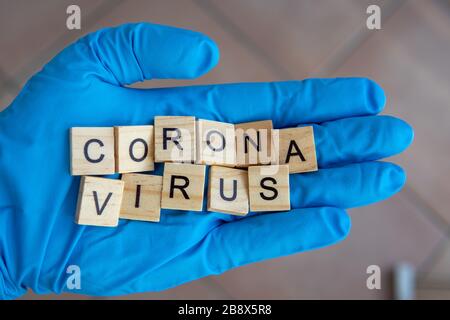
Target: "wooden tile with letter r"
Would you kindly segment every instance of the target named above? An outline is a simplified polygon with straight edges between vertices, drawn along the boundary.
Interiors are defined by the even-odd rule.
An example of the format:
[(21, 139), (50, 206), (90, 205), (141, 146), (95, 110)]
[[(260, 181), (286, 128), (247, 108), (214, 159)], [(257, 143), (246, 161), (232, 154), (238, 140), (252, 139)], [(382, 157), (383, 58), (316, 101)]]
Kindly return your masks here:
[(153, 126), (149, 125), (147, 126), (119, 126), (114, 128), (115, 132), (116, 170), (119, 173), (137, 172), (150, 171), (154, 171), (154, 149)]
[(189, 116), (157, 116), (154, 118), (155, 140), (155, 162), (180, 162), (193, 163), (196, 159), (196, 126), (195, 117)]
[(124, 182), (120, 180), (110, 179), (95, 177), (83, 176), (81, 179), (77, 205), (77, 209), (75, 222), (82, 225), (103, 226), (114, 227), (118, 225), (120, 211), (124, 187)]
[(197, 211), (202, 211), (203, 207), (203, 202), (206, 165), (170, 163), (165, 163), (164, 165), (163, 186), (161, 204), (161, 208), (168, 209), (173, 209)]
[(290, 210), (290, 199), (289, 176), (289, 169), (288, 165), (271, 165), (269, 166), (253, 166), (248, 168), (250, 208), (250, 211), (258, 212), (261, 211), (285, 211)]
[(279, 145), (279, 164), (289, 164), (289, 173), (296, 173), (316, 171), (318, 170), (315, 147), (313, 127), (311, 126), (305, 126), (307, 127), (288, 128), (284, 129), (274, 130), (275, 135), (278, 131)]
[(72, 127), (70, 131), (71, 163), (71, 175), (98, 175), (115, 174), (114, 128), (113, 127)]
[(238, 215), (246, 215), (249, 210), (248, 183), (248, 174), (246, 170), (216, 166), (212, 166), (209, 171), (208, 194), (208, 211), (213, 211)]
[(120, 218), (134, 220), (159, 222), (160, 218), (161, 197), (162, 185), (162, 176), (128, 173), (130, 174), (123, 174), (121, 180), (125, 182), (124, 192), (120, 214)]
[(236, 152), (235, 129), (233, 124), (200, 119), (201, 120), (197, 120), (197, 164), (233, 166), (236, 164)]

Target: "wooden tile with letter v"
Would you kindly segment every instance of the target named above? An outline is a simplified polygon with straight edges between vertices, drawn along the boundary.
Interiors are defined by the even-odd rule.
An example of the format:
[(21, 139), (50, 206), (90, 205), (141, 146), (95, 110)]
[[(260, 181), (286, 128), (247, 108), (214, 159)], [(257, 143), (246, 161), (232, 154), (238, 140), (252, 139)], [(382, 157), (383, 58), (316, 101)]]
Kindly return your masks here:
[(77, 209), (75, 222), (82, 225), (103, 226), (114, 227), (118, 225), (120, 211), (124, 187), (124, 182), (120, 180), (109, 179), (96, 177), (83, 176), (81, 179), (77, 205)]
[(206, 165), (170, 163), (165, 163), (164, 167), (163, 186), (161, 202), (161, 208), (197, 211), (202, 211), (203, 207), (204, 187)]
[(161, 193), (162, 189), (162, 176), (128, 173), (130, 174), (123, 174), (121, 180), (125, 182), (124, 192), (121, 209), (120, 218), (134, 220), (160, 222)]
[(239, 215), (246, 215), (249, 210), (248, 183), (248, 174), (246, 170), (215, 166), (211, 166), (209, 174), (208, 191), (208, 211), (213, 211)]
[(250, 211), (258, 212), (261, 211), (285, 211), (290, 210), (290, 199), (289, 176), (289, 169), (288, 165), (272, 165), (268, 166), (253, 166), (248, 168), (249, 189), (250, 207)]
[(119, 126), (114, 128), (115, 132), (115, 143), (116, 171), (119, 173), (154, 171), (154, 149), (153, 126), (149, 125), (150, 126)]
[(155, 140), (155, 162), (180, 162), (193, 163), (196, 159), (196, 128), (195, 117), (187, 116), (157, 116), (154, 118)]
[(73, 127), (70, 131), (71, 165), (71, 175), (98, 175), (115, 174), (115, 159), (114, 136), (114, 127)]
[(273, 135), (278, 134), (279, 146), (279, 164), (289, 164), (289, 173), (296, 173), (316, 171), (318, 170), (316, 155), (313, 126), (307, 126), (306, 127), (288, 128), (284, 129), (274, 130)]

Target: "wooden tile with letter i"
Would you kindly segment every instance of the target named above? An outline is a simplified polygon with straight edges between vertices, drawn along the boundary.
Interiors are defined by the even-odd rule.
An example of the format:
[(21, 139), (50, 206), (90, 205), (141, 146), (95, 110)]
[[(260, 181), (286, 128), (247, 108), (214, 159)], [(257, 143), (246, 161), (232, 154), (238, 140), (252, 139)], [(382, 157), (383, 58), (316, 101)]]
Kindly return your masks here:
[(289, 173), (296, 173), (316, 171), (318, 170), (315, 147), (313, 127), (311, 126), (304, 127), (292, 128), (273, 130), (278, 133), (279, 141), (279, 164), (289, 164)]
[(272, 165), (268, 166), (253, 166), (248, 168), (249, 189), (250, 207), (250, 211), (258, 212), (263, 211), (285, 211), (290, 210), (289, 169), (287, 165)]
[(197, 120), (197, 164), (233, 166), (236, 164), (236, 152), (235, 129), (233, 124), (219, 122), (218, 121), (202, 120)]
[(121, 179), (125, 182), (124, 192), (120, 214), (120, 218), (134, 220), (159, 222), (160, 218), (161, 195), (162, 187), (162, 176), (128, 173), (130, 174), (123, 174)]
[(203, 202), (206, 165), (170, 163), (164, 163), (163, 188), (161, 202), (161, 208), (168, 209), (174, 209), (196, 211), (202, 211), (203, 207)]
[(193, 163), (196, 159), (196, 128), (195, 117), (187, 116), (157, 116), (154, 118), (155, 140), (155, 162), (180, 162)]
[(124, 187), (124, 182), (120, 180), (109, 179), (96, 177), (83, 176), (81, 179), (77, 205), (77, 210), (75, 222), (82, 225), (103, 226), (114, 227), (118, 225), (120, 211)]
[(272, 135), (273, 124), (271, 120), (265, 120), (253, 122), (235, 124), (236, 144), (236, 163), (237, 167), (247, 167), (251, 165), (277, 163), (279, 159), (272, 159), (271, 155)]
[(150, 126), (123, 126), (115, 127), (116, 171), (119, 173), (154, 171), (154, 149), (153, 126), (149, 125)]
[(115, 173), (114, 127), (72, 127), (70, 131), (71, 163), (71, 175), (103, 175)]
[(208, 194), (208, 211), (213, 211), (238, 215), (246, 215), (249, 210), (248, 183), (248, 175), (246, 170), (222, 167), (216, 166), (212, 166), (209, 171)]

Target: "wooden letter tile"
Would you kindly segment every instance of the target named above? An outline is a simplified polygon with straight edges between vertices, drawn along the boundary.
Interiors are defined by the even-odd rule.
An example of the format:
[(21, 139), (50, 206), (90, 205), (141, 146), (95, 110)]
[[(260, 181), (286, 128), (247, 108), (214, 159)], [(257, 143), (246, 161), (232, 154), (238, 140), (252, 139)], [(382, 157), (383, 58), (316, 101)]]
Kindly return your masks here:
[(271, 165), (269, 166), (253, 166), (248, 168), (250, 206), (250, 210), (255, 212), (264, 211), (285, 211), (290, 210), (289, 168), (288, 165)]
[(114, 140), (114, 127), (94, 128), (79, 128), (73, 127), (70, 131), (71, 159), (71, 175), (103, 175), (115, 173)]
[(77, 210), (75, 222), (82, 225), (104, 226), (113, 227), (117, 226), (120, 212), (124, 186), (124, 181), (94, 177), (83, 176), (81, 179), (77, 205)]
[(236, 161), (236, 155), (235, 132), (234, 125), (232, 124), (206, 120), (197, 120), (197, 164), (217, 165), (234, 166)]
[(215, 166), (211, 166), (209, 174), (209, 178), (208, 207), (208, 211), (213, 211), (233, 214), (238, 215), (246, 215), (249, 210), (248, 185), (248, 175), (246, 170)]
[(161, 208), (170, 209), (174, 209), (196, 211), (202, 211), (203, 205), (203, 200), (205, 177), (205, 165), (169, 163), (165, 163), (164, 167), (163, 186), (161, 204)]
[(195, 117), (185, 116), (157, 116), (154, 121), (155, 133), (155, 162), (184, 162), (193, 163), (196, 159), (196, 130)]
[(278, 159), (272, 160), (271, 156), (272, 134), (273, 125), (271, 120), (263, 120), (265, 121), (260, 121), (237, 124), (235, 125), (236, 139), (236, 165), (239, 167), (246, 167), (251, 165), (264, 164), (277, 163)]
[(154, 169), (154, 151), (153, 130), (153, 126), (149, 125), (150, 126), (123, 126), (115, 127), (116, 167), (116, 171), (120, 173), (134, 172), (153, 171)]
[(279, 164), (288, 164), (290, 173), (296, 173), (316, 171), (318, 170), (314, 138), (313, 128), (312, 126), (291, 128), (276, 130), (279, 136)]
[(162, 176), (139, 174), (122, 174), (122, 180), (125, 184), (124, 192), (120, 214), (120, 218), (134, 220), (159, 222), (160, 218), (161, 195), (162, 187)]

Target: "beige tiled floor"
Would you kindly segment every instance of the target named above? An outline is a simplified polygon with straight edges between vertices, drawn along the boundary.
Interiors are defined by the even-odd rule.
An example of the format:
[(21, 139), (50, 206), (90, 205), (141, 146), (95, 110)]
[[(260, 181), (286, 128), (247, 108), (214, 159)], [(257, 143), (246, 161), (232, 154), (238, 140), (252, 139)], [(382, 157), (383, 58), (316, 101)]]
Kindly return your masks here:
[[(23, 82), (46, 61), (66, 45), (81, 35), (102, 27), (135, 21), (148, 21), (203, 31), (216, 40), (221, 50), (221, 63), (209, 74), (195, 81), (157, 81), (138, 84), (139, 87), (243, 81), (265, 81), (299, 78), (319, 74), (323, 76), (369, 76), (386, 88), (388, 99), (386, 113), (399, 115), (412, 124), (416, 132), (416, 140), (406, 154), (392, 159), (407, 168), (409, 179), (406, 191), (383, 203), (351, 211), (353, 226), (350, 236), (343, 242), (334, 247), (238, 268), (222, 275), (199, 280), (164, 292), (134, 295), (127, 297), (148, 299), (163, 298), (288, 298), (365, 298), (391, 298), (390, 272), (397, 262), (409, 261), (419, 269), (424, 279), (443, 274), (444, 279), (449, 277), (450, 261), (447, 257), (450, 245), (444, 246), (450, 215), (447, 209), (450, 205), (448, 176), (450, 172), (448, 143), (450, 136), (449, 82), (450, 24), (450, 5), (444, 0), (423, 1), (419, 0), (394, 1), (322, 0), (250, 0), (246, 1), (188, 0), (111, 0), (79, 1), (84, 16), (82, 32), (65, 30), (65, 8), (70, 1), (42, 0), (38, 5), (24, 0), (14, 1), (0, 0), (0, 29), (12, 31), (0, 35), (0, 106), (11, 100)], [(382, 6), (383, 21), (382, 30), (369, 32), (365, 27), (365, 9), (370, 2)], [(383, 271), (382, 290), (368, 290), (365, 286), (367, 265), (378, 264)], [(433, 297), (437, 290), (420, 291), (423, 298)], [(55, 298), (51, 296), (40, 297), (30, 294), (23, 298)], [(64, 295), (58, 298), (77, 298), (77, 296)]]

